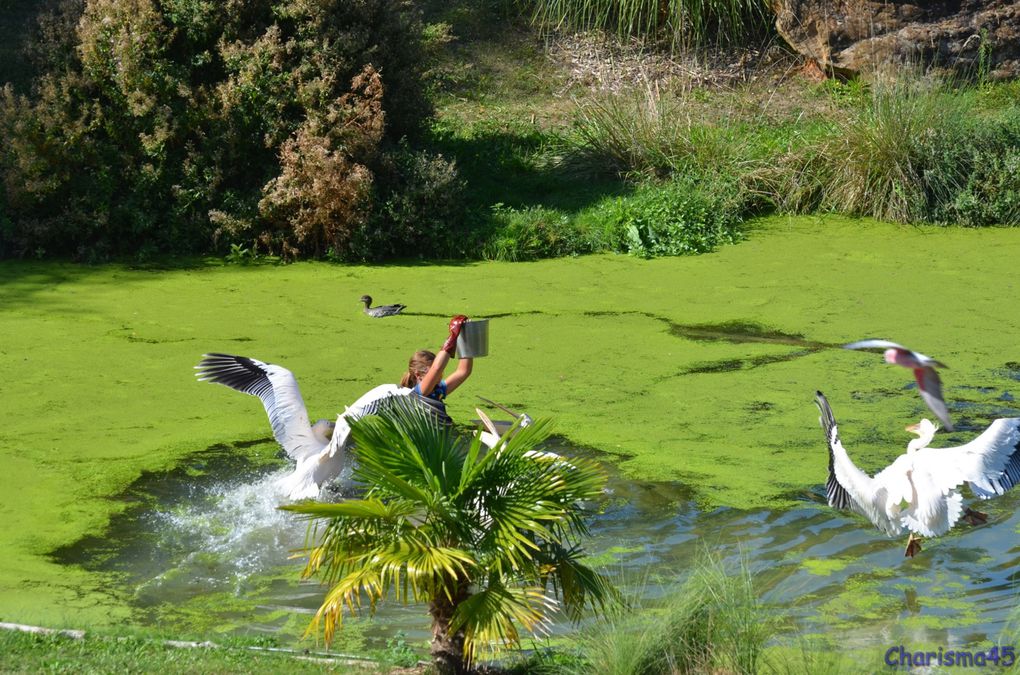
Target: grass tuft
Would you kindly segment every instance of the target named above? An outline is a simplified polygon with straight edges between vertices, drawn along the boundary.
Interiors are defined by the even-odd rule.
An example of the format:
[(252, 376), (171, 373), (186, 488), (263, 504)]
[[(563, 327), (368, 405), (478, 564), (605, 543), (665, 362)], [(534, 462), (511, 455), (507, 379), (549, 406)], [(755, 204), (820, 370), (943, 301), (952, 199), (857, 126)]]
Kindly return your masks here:
[(765, 33), (773, 16), (768, 4), (761, 0), (532, 0), (520, 4), (530, 8), (536, 21), (545, 26), (608, 30), (622, 37), (663, 39), (676, 50), (720, 44), (734, 45), (743, 44)]
[(573, 671), (578, 675), (596, 673), (610, 675), (702, 673), (709, 672), (756, 673), (767, 640), (773, 635), (774, 623), (758, 600), (752, 576), (745, 564), (735, 571), (715, 555), (705, 552), (688, 579), (660, 612), (644, 611), (639, 615), (634, 613), (599, 623), (582, 638), (586, 663)]

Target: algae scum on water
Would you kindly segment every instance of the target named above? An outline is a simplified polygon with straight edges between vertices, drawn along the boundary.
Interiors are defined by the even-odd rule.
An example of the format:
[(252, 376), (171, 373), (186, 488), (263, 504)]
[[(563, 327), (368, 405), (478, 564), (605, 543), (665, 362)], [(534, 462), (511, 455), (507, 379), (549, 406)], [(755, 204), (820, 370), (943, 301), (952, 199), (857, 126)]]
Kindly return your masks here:
[[(311, 418), (330, 418), (371, 386), (396, 380), (414, 349), (439, 347), (452, 314), (490, 318), (490, 354), (448, 404), (455, 420), (471, 420), (477, 394), (556, 421), (559, 433), (575, 446), (595, 449), (620, 472), (620, 484), (672, 486), (622, 491), (593, 523), (593, 556), (628, 569), (656, 569), (665, 589), (689, 561), (695, 539), (714, 541), (731, 553), (752, 552), (769, 596), (808, 625), (853, 626), (863, 644), (885, 623), (915, 630), (990, 635), (1004, 622), (1016, 556), (1013, 496), (994, 501), (992, 524), (929, 543), (919, 560), (902, 562), (900, 547), (863, 522), (818, 504), (828, 462), (812, 394), (821, 388), (832, 403), (844, 443), (860, 467), (873, 472), (900, 453), (910, 437), (901, 429), (927, 413), (904, 371), (884, 365), (876, 355), (837, 349), (850, 340), (878, 336), (911, 345), (949, 364), (943, 387), (960, 431), (944, 436), (945, 445), (968, 440), (994, 417), (1015, 414), (1018, 318), (1002, 308), (1016, 290), (1020, 231), (907, 228), (861, 221), (778, 219), (762, 224), (746, 242), (698, 257), (645, 260), (620, 255), (534, 262), (368, 267), (304, 263), (286, 266), (205, 266), (157, 271), (117, 267), (87, 268), (51, 263), (0, 262), (0, 364), (5, 374), (0, 450), (5, 468), (0, 507), (10, 516), (0, 538), (0, 619), (49, 625), (166, 619), (204, 629), (212, 597), (237, 613), (227, 624), (298, 634), (322, 589), (296, 585), (296, 562), (270, 557), (234, 574), (225, 559), (242, 554), (209, 551), (224, 523), (192, 524), (192, 534), (209, 533), (184, 554), (165, 571), (134, 569), (123, 557), (173, 532), (173, 518), (199, 517), (185, 491), (176, 503), (130, 494), (143, 477), (234, 466), (239, 482), (220, 472), (204, 499), (245, 501), (239, 493), (278, 460), (259, 401), (194, 380), (192, 368), (206, 351), (237, 353), (284, 365), (297, 375)], [(358, 299), (365, 294), (408, 305), (405, 315), (380, 320), (363, 317)], [(153, 538), (117, 539), (118, 514), (143, 524)], [(617, 517), (644, 490), (663, 501), (629, 519)], [(272, 526), (242, 546), (278, 547)], [(159, 593), (178, 597), (176, 610)], [(946, 605), (929, 601), (948, 592)]]

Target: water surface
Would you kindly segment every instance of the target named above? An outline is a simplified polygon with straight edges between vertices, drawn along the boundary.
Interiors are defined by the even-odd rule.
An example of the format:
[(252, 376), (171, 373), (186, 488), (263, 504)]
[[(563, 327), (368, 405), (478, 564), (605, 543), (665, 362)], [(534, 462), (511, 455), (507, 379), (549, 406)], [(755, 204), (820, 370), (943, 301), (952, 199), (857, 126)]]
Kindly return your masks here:
[[(605, 571), (639, 606), (654, 607), (679, 585), (705, 548), (721, 554), (736, 568), (745, 560), (754, 574), (763, 601), (786, 623), (780, 641), (818, 634), (844, 647), (880, 653), (890, 645), (988, 646), (1000, 637), (1016, 605), (1020, 549), (1015, 539), (1020, 526), (1020, 493), (981, 503), (991, 519), (981, 527), (962, 526), (939, 540), (925, 542), (923, 552), (912, 560), (903, 558), (904, 540), (889, 540), (861, 519), (826, 507), (819, 488), (789, 496), (798, 505), (784, 510), (699, 509), (689, 486), (676, 482), (630, 481), (608, 466), (610, 478), (603, 503), (593, 506), (588, 547), (592, 563)], [(323, 586), (298, 580), (303, 563), (292, 556), (305, 542), (305, 522), (275, 507), (284, 501), (274, 483), (290, 471), (282, 462), (259, 466), (246, 461), (236, 448), (225, 445), (195, 454), (172, 472), (147, 474), (121, 497), (135, 504), (116, 518), (104, 535), (85, 539), (56, 553), (57, 560), (109, 576), (131, 600), (135, 621), (192, 633), (210, 631), (271, 636), (285, 645), (302, 645), (300, 634), (323, 598)], [(422, 605), (404, 607), (385, 601), (375, 619), (349, 622), (348, 634), (337, 645), (351, 649), (379, 648), (400, 631), (411, 644), (424, 645), (429, 636), (426, 610)], [(593, 454), (555, 439), (553, 448), (567, 455)], [(553, 625), (554, 636), (577, 629), (562, 619)], [(333, 486), (322, 494), (327, 500), (353, 488)]]

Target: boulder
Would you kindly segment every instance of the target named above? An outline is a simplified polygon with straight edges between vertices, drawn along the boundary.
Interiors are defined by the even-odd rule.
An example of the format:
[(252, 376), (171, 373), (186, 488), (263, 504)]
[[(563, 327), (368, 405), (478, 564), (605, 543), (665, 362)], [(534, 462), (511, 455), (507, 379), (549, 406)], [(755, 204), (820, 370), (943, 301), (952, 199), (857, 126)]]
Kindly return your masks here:
[(959, 0), (952, 2), (841, 0), (830, 2), (819, 0), (771, 0), (778, 32), (795, 50), (812, 60), (825, 72), (849, 75), (891, 64), (931, 65), (971, 74), (982, 72), (993, 80), (1020, 76), (1020, 0)]

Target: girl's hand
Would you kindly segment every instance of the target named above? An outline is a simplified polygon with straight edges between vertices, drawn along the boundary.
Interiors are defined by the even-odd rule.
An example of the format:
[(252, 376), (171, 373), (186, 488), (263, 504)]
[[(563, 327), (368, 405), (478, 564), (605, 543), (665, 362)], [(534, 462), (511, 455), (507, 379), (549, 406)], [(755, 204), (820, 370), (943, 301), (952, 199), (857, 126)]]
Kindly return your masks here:
[(449, 325), (449, 335), (442, 348), (452, 359), (456, 349), (456, 343), (463, 325), (469, 318), (461, 313), (451, 318)]

